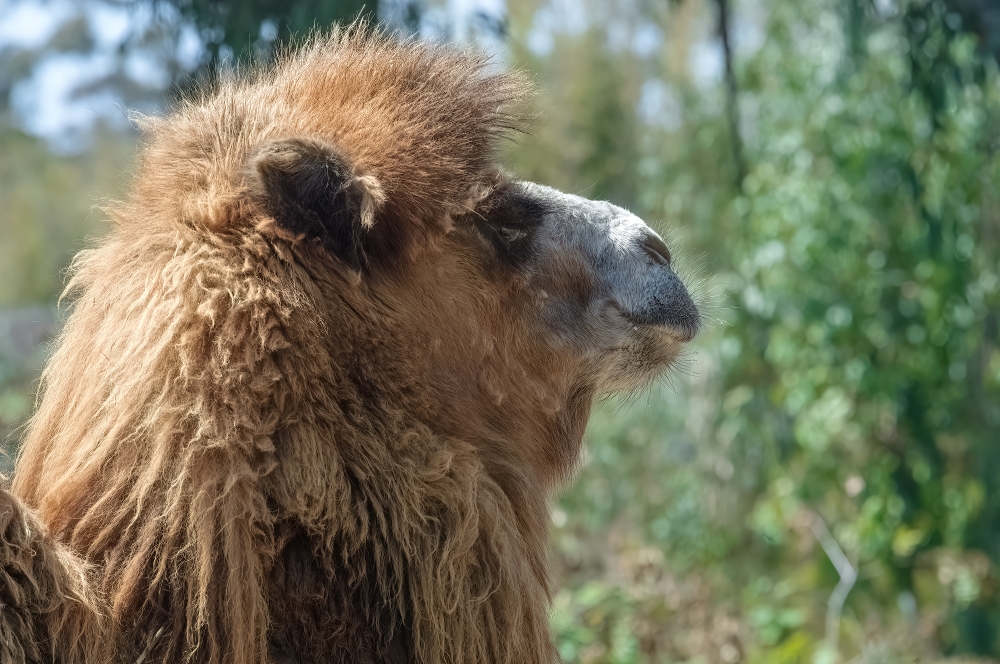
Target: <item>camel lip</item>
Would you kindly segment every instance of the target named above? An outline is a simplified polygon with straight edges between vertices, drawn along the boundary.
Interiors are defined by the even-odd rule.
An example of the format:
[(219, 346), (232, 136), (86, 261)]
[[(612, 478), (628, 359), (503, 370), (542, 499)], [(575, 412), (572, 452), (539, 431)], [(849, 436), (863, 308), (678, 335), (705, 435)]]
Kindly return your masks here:
[(664, 334), (677, 341), (685, 343), (692, 341), (701, 330), (703, 321), (701, 314), (692, 303), (690, 309), (684, 307), (678, 315), (659, 316), (653, 317), (628, 311), (619, 306), (618, 308), (623, 318), (635, 328), (648, 329)]
[(660, 332), (674, 340), (684, 343), (691, 342), (700, 330), (701, 325), (699, 316), (699, 320), (693, 323), (675, 324), (668, 323), (662, 324), (638, 323), (633, 324)]
[(698, 333), (700, 329), (700, 321), (693, 324), (681, 326), (673, 325), (668, 325), (662, 326), (668, 334), (677, 340), (686, 343), (692, 341)]

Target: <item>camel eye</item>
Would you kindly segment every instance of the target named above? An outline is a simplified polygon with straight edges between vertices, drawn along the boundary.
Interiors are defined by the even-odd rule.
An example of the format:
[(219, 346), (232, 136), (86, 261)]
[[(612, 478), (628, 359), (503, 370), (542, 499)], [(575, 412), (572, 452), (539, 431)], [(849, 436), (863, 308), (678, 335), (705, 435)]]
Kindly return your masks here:
[(542, 223), (543, 218), (549, 211), (547, 206), (533, 197), (520, 185), (512, 184), (497, 189), (469, 218), (478, 235), (492, 248), (494, 256), (503, 264), (512, 267), (518, 267), (530, 259), (534, 251), (534, 237)]
[(499, 230), (499, 234), (507, 244), (511, 244), (523, 238), (527, 237), (528, 233), (525, 229), (517, 228), (501, 227)]

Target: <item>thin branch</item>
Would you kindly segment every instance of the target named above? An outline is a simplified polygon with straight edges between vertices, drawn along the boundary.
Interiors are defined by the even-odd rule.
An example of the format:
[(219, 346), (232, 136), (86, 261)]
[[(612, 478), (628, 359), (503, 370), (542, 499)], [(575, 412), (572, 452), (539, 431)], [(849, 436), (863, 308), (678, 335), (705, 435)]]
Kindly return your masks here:
[(738, 90), (733, 67), (733, 55), (730, 41), (729, 20), (729, 0), (716, 0), (718, 5), (718, 33), (723, 46), (725, 73), (726, 101), (730, 138), (736, 170), (736, 185), (738, 190), (742, 192), (747, 169), (743, 153), (743, 145), (739, 129)]
[(829, 597), (827, 609), (825, 641), (832, 652), (839, 652), (839, 642), (840, 620), (845, 601), (848, 594), (857, 580), (857, 570), (850, 562), (832, 535), (824, 521), (818, 514), (812, 513), (810, 520), (810, 526), (815, 536), (838, 573), (840, 580)]

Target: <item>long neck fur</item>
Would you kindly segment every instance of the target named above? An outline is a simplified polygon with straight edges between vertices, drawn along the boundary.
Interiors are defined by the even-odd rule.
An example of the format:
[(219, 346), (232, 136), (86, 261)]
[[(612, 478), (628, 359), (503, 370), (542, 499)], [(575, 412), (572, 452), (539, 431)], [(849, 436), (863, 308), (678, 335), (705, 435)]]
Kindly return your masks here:
[[(264, 664), (278, 649), (296, 650), (305, 661), (320, 661), (319, 653), (372, 651), (372, 661), (388, 661), (400, 643), (414, 662), (551, 662), (555, 657), (547, 626), (550, 587), (546, 571), (547, 490), (557, 478), (544, 467), (525, 464), (526, 456), (562, 445), (553, 438), (580, 433), (590, 395), (568, 384), (550, 389), (542, 413), (530, 418), (499, 371), (506, 360), (485, 350), (480, 372), (465, 375), (466, 398), (440, 404), (459, 385), (439, 383), (439, 394), (426, 391), (438, 379), (398, 355), (399, 330), (378, 331), (360, 300), (343, 302), (347, 316), (324, 315), (323, 299), (347, 290), (342, 276), (318, 273), (291, 248), (256, 234), (212, 243), (171, 232), (145, 237), (141, 253), (125, 251), (136, 242), (121, 228), (101, 248), (82, 254), (71, 285), (78, 298), (43, 382), (44, 398), (29, 428), (13, 486), (55, 536), (100, 570), (100, 584), (125, 657), (210, 664)], [(274, 636), (290, 603), (274, 591), (292, 588), (289, 566), (304, 560), (316, 580), (313, 617), (329, 629), (303, 644), (300, 636), (275, 645)], [(436, 425), (435, 419), (475, 405), (490, 390), (502, 392), (491, 405), (467, 412), (466, 420)], [(472, 337), (464, 348), (486, 348), (492, 344)], [(411, 342), (434, 345), (433, 339), (418, 335)], [(501, 440), (503, 429), (522, 439)]]

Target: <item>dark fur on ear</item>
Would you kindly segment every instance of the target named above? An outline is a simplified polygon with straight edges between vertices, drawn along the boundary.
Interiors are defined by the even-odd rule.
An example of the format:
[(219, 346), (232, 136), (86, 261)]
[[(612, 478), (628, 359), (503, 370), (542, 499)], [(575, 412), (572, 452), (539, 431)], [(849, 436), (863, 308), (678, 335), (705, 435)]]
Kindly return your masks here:
[(357, 176), (344, 157), (333, 147), (315, 139), (292, 138), (267, 143), (251, 160), (251, 190), (266, 214), (275, 222), (278, 234), (290, 240), (317, 239), (356, 272), (361, 268), (361, 242), (363, 233), (373, 226), (375, 212), (385, 198), (377, 180), (369, 176)]

